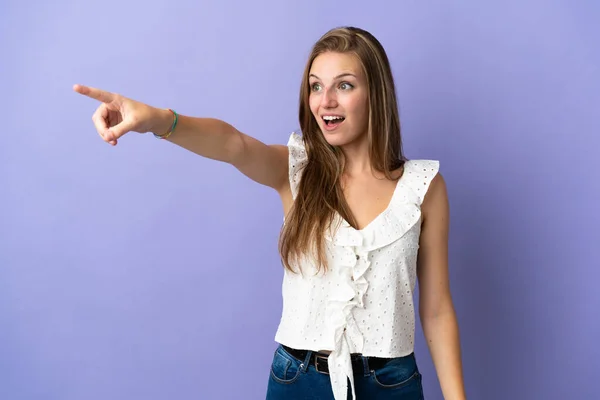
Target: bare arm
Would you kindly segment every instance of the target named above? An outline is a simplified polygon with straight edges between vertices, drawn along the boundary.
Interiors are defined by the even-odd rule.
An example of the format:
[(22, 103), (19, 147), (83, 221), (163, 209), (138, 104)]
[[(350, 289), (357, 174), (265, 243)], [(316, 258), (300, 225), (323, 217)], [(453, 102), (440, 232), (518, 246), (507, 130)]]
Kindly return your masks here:
[(418, 272), (420, 300), (420, 316), (425, 337), (438, 375), (444, 398), (448, 400), (466, 400), (462, 370), (459, 331), (449, 286), (448, 262), (449, 208), (446, 187), (442, 174), (438, 174), (433, 180), (422, 206), (424, 216), (421, 234), (418, 261)]
[[(166, 140), (204, 157), (228, 163), (232, 165), (252, 180), (280, 191), (288, 184), (288, 148), (283, 145), (267, 145), (260, 141), (239, 131), (231, 125), (221, 120), (210, 118), (199, 118), (180, 115), (178, 124), (173, 134), (169, 136)], [(162, 122), (155, 133), (164, 134), (170, 128), (172, 121), (172, 113), (167, 110), (158, 110), (162, 115)]]
[[(166, 140), (204, 157), (228, 163), (234, 166), (251, 179), (259, 183), (273, 188), (282, 193), (289, 187), (288, 174), (288, 151), (285, 145), (267, 145), (241, 132), (226, 122), (211, 118), (199, 118), (180, 115), (176, 129)], [(169, 111), (153, 107), (114, 93), (80, 85), (74, 85), (74, 91), (102, 102), (94, 114), (93, 120), (99, 134), (108, 144), (117, 145), (118, 139), (128, 132), (151, 132), (161, 135), (168, 131), (173, 121), (173, 114)]]

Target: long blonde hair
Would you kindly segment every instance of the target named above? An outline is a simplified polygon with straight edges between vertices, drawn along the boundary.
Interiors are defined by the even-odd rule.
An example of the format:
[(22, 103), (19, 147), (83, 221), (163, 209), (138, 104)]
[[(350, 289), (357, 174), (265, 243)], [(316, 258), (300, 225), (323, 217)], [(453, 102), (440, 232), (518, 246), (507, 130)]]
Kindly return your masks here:
[(284, 267), (293, 272), (292, 264), (305, 255), (312, 254), (319, 272), (322, 268), (327, 269), (325, 246), (325, 231), (330, 228), (336, 212), (357, 230), (357, 223), (345, 199), (342, 188), (341, 179), (345, 163), (343, 154), (338, 147), (330, 145), (325, 139), (309, 107), (310, 84), (309, 75), (312, 64), (316, 57), (325, 52), (333, 52), (353, 54), (359, 61), (367, 80), (369, 112), (368, 123), (368, 139), (371, 165), (374, 170), (384, 173), (387, 179), (393, 180), (392, 172), (402, 166), (406, 160), (403, 156), (398, 108), (394, 81), (388, 58), (383, 47), (377, 39), (367, 31), (353, 27), (343, 27), (330, 30), (317, 41), (312, 50), (303, 74), (300, 90), (299, 119), (303, 140), (307, 153), (308, 161), (302, 173), (297, 196), (291, 209), (288, 213), (280, 235), (279, 250)]

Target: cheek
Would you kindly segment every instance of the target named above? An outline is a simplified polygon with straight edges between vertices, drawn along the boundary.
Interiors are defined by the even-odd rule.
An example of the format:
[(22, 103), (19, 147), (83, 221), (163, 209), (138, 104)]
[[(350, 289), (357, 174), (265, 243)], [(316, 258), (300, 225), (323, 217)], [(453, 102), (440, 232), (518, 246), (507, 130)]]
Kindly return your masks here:
[(310, 96), (309, 97), (309, 107), (314, 117), (318, 120), (317, 115), (319, 106), (319, 102), (316, 96), (312, 95)]
[(348, 105), (348, 106), (352, 111), (352, 113), (359, 121), (356, 122), (364, 122), (364, 120), (368, 119), (368, 102), (366, 98), (366, 97), (361, 96), (354, 97)]

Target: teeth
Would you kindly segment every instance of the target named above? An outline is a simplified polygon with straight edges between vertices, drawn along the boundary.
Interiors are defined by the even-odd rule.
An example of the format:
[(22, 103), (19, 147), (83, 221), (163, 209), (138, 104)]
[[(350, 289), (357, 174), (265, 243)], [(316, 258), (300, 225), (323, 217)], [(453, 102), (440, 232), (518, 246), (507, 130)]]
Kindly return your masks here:
[(337, 116), (323, 116), (324, 121), (325, 120), (329, 120), (329, 121), (337, 119), (343, 119), (343, 117)]

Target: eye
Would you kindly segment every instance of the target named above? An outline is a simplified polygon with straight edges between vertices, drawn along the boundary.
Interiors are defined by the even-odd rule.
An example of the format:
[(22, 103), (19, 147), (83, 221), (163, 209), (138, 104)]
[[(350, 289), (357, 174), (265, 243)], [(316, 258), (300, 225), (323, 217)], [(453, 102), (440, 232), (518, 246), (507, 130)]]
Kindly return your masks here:
[(347, 82), (342, 82), (339, 87), (343, 90), (349, 90), (353, 88), (353, 85)]
[(314, 83), (312, 84), (311, 85), (311, 91), (317, 91), (321, 90), (321, 85), (318, 83)]

